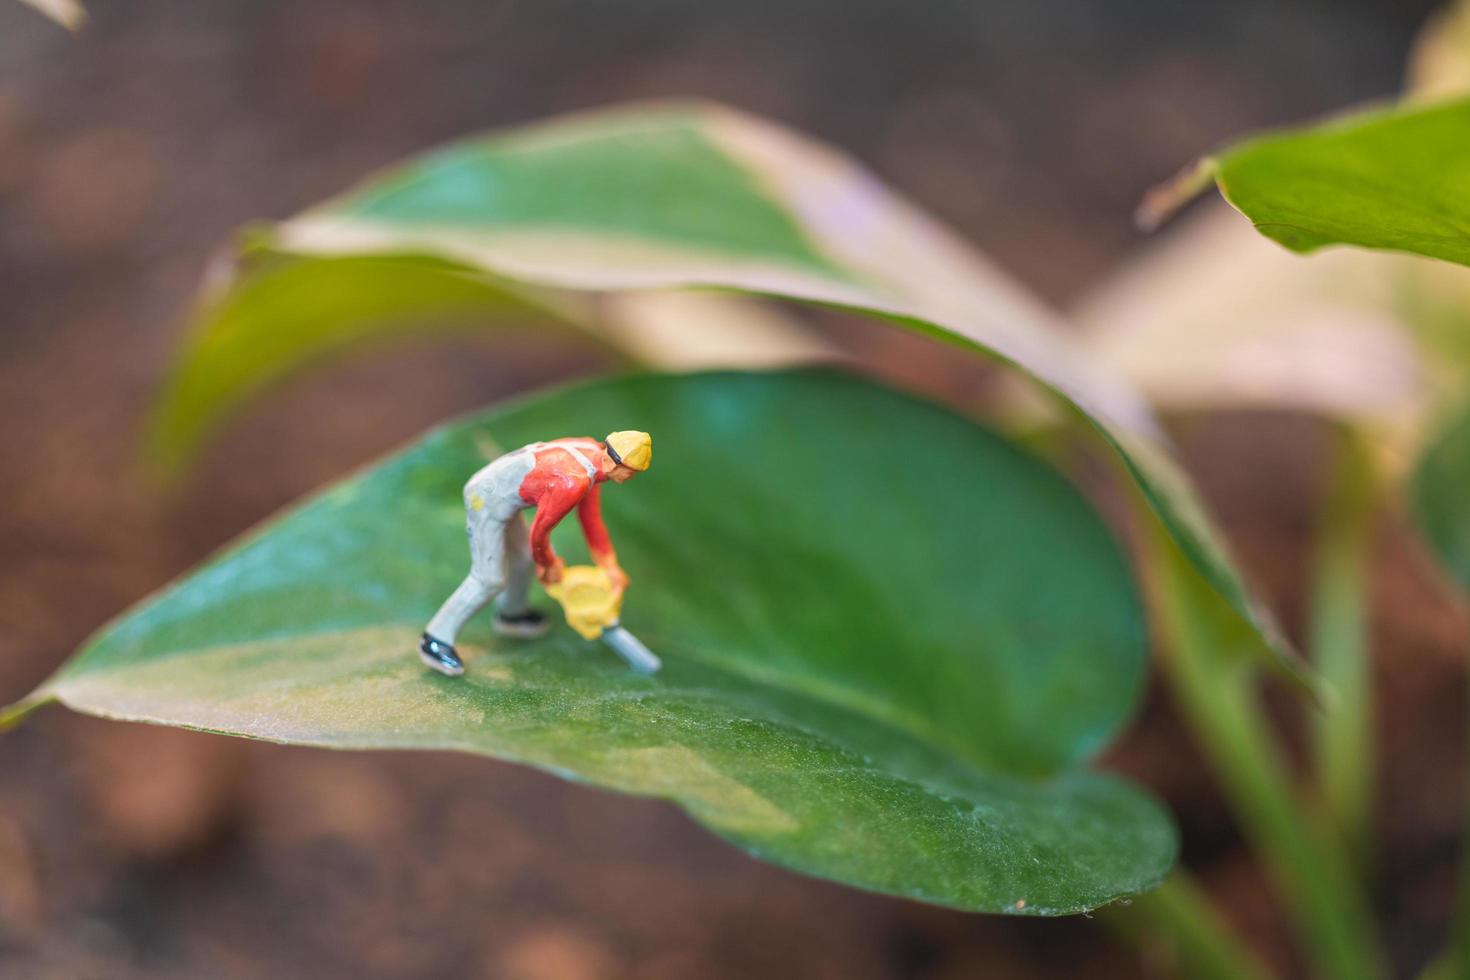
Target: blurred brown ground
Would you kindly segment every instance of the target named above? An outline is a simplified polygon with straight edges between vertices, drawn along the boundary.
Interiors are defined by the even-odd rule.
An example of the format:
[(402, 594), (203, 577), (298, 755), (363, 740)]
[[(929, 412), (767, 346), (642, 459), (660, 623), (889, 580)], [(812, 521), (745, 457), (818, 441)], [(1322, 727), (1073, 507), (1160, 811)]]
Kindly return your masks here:
[[(1127, 216), (1144, 187), (1227, 136), (1393, 91), (1409, 39), (1429, 2), (992, 2), (679, 4), (671, 2), (350, 3), (346, 0), (93, 2), (93, 24), (74, 39), (11, 0), (0, 4), (0, 703), (24, 694), (96, 627), (283, 503), (450, 415), (556, 378), (597, 371), (597, 355), (563, 340), (457, 341), (372, 351), (294, 385), (227, 432), (181, 499), (160, 500), (136, 472), (135, 437), (208, 254), (242, 220), (286, 215), (401, 155), (466, 132), (622, 98), (697, 93), (771, 115), (853, 150), (889, 181), (944, 216), (1049, 299), (1065, 302), (1136, 244)], [(325, 753), (95, 721), (52, 708), (0, 740), (0, 977), (434, 977), (452, 974), (520, 978), (1136, 976), (1168, 965), (1114, 944), (1095, 920), (1025, 921), (967, 916), (849, 891), (759, 865), (711, 839), (668, 806), (603, 794), (485, 759), (439, 755)], [(1446, 915), (1461, 810), (1464, 616), (1436, 585), (1397, 515), (1385, 514), (1376, 554), (1374, 627), (1383, 728), (1382, 850), (1376, 898), (1398, 967), (1406, 972), (1432, 954)], [(1252, 415), (1180, 424), (1184, 449), (1247, 564), (1288, 623), (1298, 624), (1323, 433), (1309, 421)], [(1110, 761), (1163, 795), (1179, 815), (1188, 863), (1280, 967), (1297, 970), (1272, 898), (1165, 700), (1155, 693)], [(976, 370), (887, 331), (842, 324), (839, 336), (907, 383), (955, 392)]]

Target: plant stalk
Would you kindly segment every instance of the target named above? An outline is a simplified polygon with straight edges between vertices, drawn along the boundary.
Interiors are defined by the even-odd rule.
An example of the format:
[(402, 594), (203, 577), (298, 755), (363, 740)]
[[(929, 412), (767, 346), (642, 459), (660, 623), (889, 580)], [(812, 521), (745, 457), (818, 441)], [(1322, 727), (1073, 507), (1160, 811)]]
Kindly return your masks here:
[(1182, 869), (1176, 869), (1158, 889), (1133, 897), (1130, 904), (1116, 903), (1101, 910), (1100, 914), (1108, 925), (1128, 938), (1151, 964), (1164, 966), (1176, 976), (1196, 980), (1268, 980), (1273, 974), (1223, 920), (1191, 876)]
[(1450, 958), (1454, 968), (1445, 975), (1462, 978), (1470, 976), (1470, 816), (1468, 816), (1462, 846), (1457, 903), (1451, 925)]
[(1361, 870), (1371, 863), (1375, 756), (1371, 672), (1367, 648), (1368, 561), (1377, 494), (1373, 469), (1365, 447), (1355, 433), (1344, 428), (1339, 434), (1336, 456), (1318, 538), (1310, 616), (1309, 645), (1312, 663), (1336, 695), (1315, 717), (1313, 753), (1323, 814), (1334, 825)]
[(1279, 888), (1316, 973), (1337, 980), (1367, 980), (1385, 975), (1386, 970), (1364, 894), (1352, 873), (1340, 840), (1331, 828), (1313, 827), (1293, 793), (1288, 773), (1259, 704), (1255, 685), (1258, 639), (1208, 587), (1174, 544), (1150, 521), (1152, 589), (1158, 620), (1169, 649), (1166, 673), (1192, 727), (1220, 777), (1229, 802), (1243, 830)]
[(1467, 811), (1457, 874), (1458, 884), (1454, 910), (1450, 923), (1450, 932), (1446, 948), (1419, 973), (1418, 980), (1465, 980), (1470, 977), (1470, 810)]

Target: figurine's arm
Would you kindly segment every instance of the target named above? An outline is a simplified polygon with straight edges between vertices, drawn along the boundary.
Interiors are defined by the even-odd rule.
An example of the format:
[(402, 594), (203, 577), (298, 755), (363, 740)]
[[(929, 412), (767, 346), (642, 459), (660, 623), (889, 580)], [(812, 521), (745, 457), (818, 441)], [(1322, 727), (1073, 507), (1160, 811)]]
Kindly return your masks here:
[(610, 537), (601, 516), (600, 499), (600, 487), (594, 484), (578, 505), (578, 516), (589, 550), (596, 564), (606, 572), (619, 592), (627, 587), (628, 579), (620, 565)]
[(537, 503), (535, 517), (530, 531), (531, 553), (537, 568), (538, 578), (544, 583), (553, 583), (560, 580), (564, 564), (552, 548), (549, 537), (552, 530), (584, 496), (578, 488), (561, 485), (547, 490)]

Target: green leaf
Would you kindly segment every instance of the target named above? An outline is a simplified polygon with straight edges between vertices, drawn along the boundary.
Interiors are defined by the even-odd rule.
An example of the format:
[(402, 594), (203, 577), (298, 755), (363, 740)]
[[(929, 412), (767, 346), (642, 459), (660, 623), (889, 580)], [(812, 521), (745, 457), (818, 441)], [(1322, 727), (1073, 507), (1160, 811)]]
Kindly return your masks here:
[(1253, 139), (1230, 149), (1213, 160), (1214, 177), (1224, 196), (1266, 235), (1294, 251), (1309, 252), (1328, 245), (1343, 244), (1413, 253), (1463, 264), (1470, 263), (1470, 100), (1461, 99), (1424, 107), (1395, 108), (1357, 115), (1312, 128)]
[[(616, 790), (672, 799), (717, 834), (771, 862), (862, 887), (977, 911), (1055, 914), (1083, 910), (1156, 885), (1175, 858), (1175, 832), (1161, 807), (1120, 779), (1085, 767), (1128, 717), (1142, 683), (1146, 653), (1138, 599), (1115, 541), (1072, 487), (1038, 460), (948, 411), (840, 374), (800, 373), (661, 376), (593, 383), (491, 411), (447, 427), (278, 519), (106, 629), (39, 692), (86, 712), (294, 743), (346, 748), (454, 749), (494, 755)], [(647, 474), (604, 492), (604, 511), (632, 580), (623, 623), (665, 660), (655, 677), (633, 675), (606, 649), (559, 627), (537, 642), (497, 639), (482, 615), (461, 637), (469, 674), (445, 679), (417, 663), (415, 641), (426, 620), (467, 569), (461, 485), (484, 461), (483, 449), (629, 425), (654, 432), (657, 462)], [(574, 528), (557, 545), (577, 558)]]
[[(1210, 582), (1265, 640), (1259, 658), (1299, 681), (1306, 676), (1264, 609), (1251, 598), (1183, 473), (1170, 458), (1148, 409), (1136, 392), (1084, 354), (1057, 318), (961, 242), (843, 156), (768, 123), (718, 106), (673, 104), (624, 108), (579, 116), (454, 144), (366, 181), (356, 189), (256, 237), (256, 246), (301, 256), (428, 255), (548, 294), (555, 290), (591, 309), (587, 298), (630, 291), (711, 288), (848, 309), (1006, 361), (1028, 372), (1100, 428), (1165, 524)], [(177, 432), (199, 434), (215, 417), (208, 393), (254, 390), (264, 374), (242, 377), (237, 369), (186, 358), (176, 387), (201, 393), (201, 398), (166, 400), (158, 416), (165, 449)], [(252, 323), (237, 341), (268, 343), (283, 354), (271, 364), (271, 378), (291, 367), (292, 337), (300, 335), (301, 361), (318, 351), (309, 329), (291, 330), (274, 318), (242, 315), (230, 321)], [(685, 329), (692, 336), (711, 327), (693, 316)], [(231, 328), (210, 320), (202, 336)]]

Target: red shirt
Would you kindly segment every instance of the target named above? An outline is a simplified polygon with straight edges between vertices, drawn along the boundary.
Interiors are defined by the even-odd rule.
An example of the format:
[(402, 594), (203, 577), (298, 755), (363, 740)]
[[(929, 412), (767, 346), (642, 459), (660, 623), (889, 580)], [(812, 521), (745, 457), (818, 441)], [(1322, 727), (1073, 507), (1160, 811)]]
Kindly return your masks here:
[[(531, 551), (535, 563), (543, 569), (552, 565), (556, 557), (549, 540), (550, 531), (575, 507), (590, 552), (599, 566), (617, 565), (617, 559), (600, 511), (600, 483), (606, 481), (605, 461), (609, 461), (604, 446), (594, 439), (572, 437), (547, 442), (535, 451), (535, 464), (519, 486), (519, 497), (537, 509), (530, 531)], [(593, 467), (595, 475), (589, 474), (587, 466), (570, 452), (556, 448), (561, 444), (573, 446)]]

